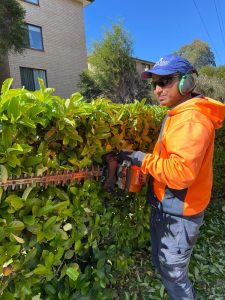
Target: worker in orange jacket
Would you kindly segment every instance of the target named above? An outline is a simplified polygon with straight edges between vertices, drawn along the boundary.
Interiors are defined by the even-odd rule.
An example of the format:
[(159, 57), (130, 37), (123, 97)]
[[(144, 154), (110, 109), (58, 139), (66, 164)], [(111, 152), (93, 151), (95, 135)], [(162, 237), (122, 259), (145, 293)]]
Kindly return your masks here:
[(148, 191), (148, 199), (152, 207), (150, 223), (152, 254), (152, 261), (160, 274), (164, 285), (171, 299), (178, 300), (190, 300), (195, 299), (195, 293), (188, 276), (188, 267), (192, 251), (197, 239), (200, 227), (203, 221), (204, 212), (210, 200), (212, 185), (212, 165), (215, 133), (215, 129), (220, 128), (225, 117), (225, 104), (203, 96), (194, 92), (195, 84), (194, 73), (198, 73), (189, 62), (181, 56), (171, 54), (161, 58), (150, 70), (141, 73), (142, 79), (151, 78), (154, 92), (160, 104), (169, 108), (168, 112), (162, 124), (160, 135), (153, 152), (148, 154), (138, 151), (121, 151), (118, 156), (119, 160), (131, 160), (133, 164), (140, 166), (143, 174), (149, 174)]

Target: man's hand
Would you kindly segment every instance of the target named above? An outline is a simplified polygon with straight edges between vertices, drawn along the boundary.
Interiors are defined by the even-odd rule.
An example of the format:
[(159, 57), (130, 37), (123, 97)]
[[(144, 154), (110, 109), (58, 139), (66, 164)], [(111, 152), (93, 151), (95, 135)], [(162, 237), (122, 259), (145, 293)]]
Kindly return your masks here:
[(122, 150), (117, 154), (117, 158), (120, 163), (124, 161), (132, 161), (133, 156), (132, 156), (134, 152), (135, 151), (129, 150)]
[(131, 161), (132, 164), (140, 167), (144, 158), (145, 155), (146, 154), (140, 151), (125, 150), (121, 150), (117, 155), (117, 158), (120, 163), (124, 161), (124, 160)]

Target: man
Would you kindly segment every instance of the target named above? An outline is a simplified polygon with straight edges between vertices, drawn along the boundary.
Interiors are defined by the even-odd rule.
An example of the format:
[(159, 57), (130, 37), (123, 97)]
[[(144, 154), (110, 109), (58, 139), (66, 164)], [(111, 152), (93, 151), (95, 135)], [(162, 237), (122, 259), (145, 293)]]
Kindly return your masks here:
[(169, 108), (168, 112), (163, 122), (159, 137), (153, 152), (148, 154), (138, 151), (131, 152), (127, 151), (121, 151), (118, 156), (119, 160), (131, 160), (133, 164), (141, 166), (142, 173), (149, 174), (148, 191), (148, 199), (152, 207), (150, 225), (153, 263), (159, 272), (164, 285), (171, 299), (178, 300), (190, 300), (195, 299), (193, 287), (188, 277), (188, 268), (190, 257), (198, 236), (199, 229), (203, 221), (204, 211), (209, 203), (212, 185), (212, 163), (215, 133), (215, 129), (221, 127), (225, 114), (225, 105), (219, 102), (193, 92), (195, 86), (195, 82), (193, 74), (197, 72), (185, 58), (175, 55), (167, 55), (159, 60), (151, 69), (142, 73), (142, 79), (151, 78), (154, 92), (160, 104)]

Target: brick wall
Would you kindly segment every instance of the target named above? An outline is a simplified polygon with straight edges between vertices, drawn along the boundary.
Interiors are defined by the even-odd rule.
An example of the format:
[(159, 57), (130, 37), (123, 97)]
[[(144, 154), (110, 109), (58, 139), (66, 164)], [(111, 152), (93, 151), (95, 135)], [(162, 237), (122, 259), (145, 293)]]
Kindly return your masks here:
[(83, 69), (87, 67), (87, 56), (84, 30), (83, 9), (83, 5), (79, 1), (73, 0), (40, 0), (40, 6), (30, 4), (23, 1), (19, 1), (26, 10), (26, 22), (34, 25), (41, 26), (42, 28), (44, 51), (40, 51), (28, 49), (21, 55), (9, 55), (10, 76), (14, 78), (14, 82), (13, 87), (21, 87), (20, 67), (26, 67), (47, 70), (47, 74), (48, 86), (56, 89), (55, 94), (63, 97), (67, 97), (77, 90), (77, 86), (79, 75)]

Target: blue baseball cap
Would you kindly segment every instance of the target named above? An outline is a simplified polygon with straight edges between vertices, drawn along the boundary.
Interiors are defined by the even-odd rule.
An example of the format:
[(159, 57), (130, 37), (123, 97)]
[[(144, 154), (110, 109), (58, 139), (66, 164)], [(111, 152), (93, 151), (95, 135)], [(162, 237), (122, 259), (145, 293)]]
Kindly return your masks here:
[(186, 74), (189, 73), (196, 73), (197, 75), (197, 72), (193, 66), (192, 66), (188, 60), (183, 57), (182, 57), (178, 55), (170, 54), (163, 57), (157, 62), (156, 62), (154, 66), (149, 70), (144, 71), (141, 75), (141, 79), (145, 79), (153, 77), (152, 76), (152, 74), (161, 75), (170, 75), (176, 73)]

